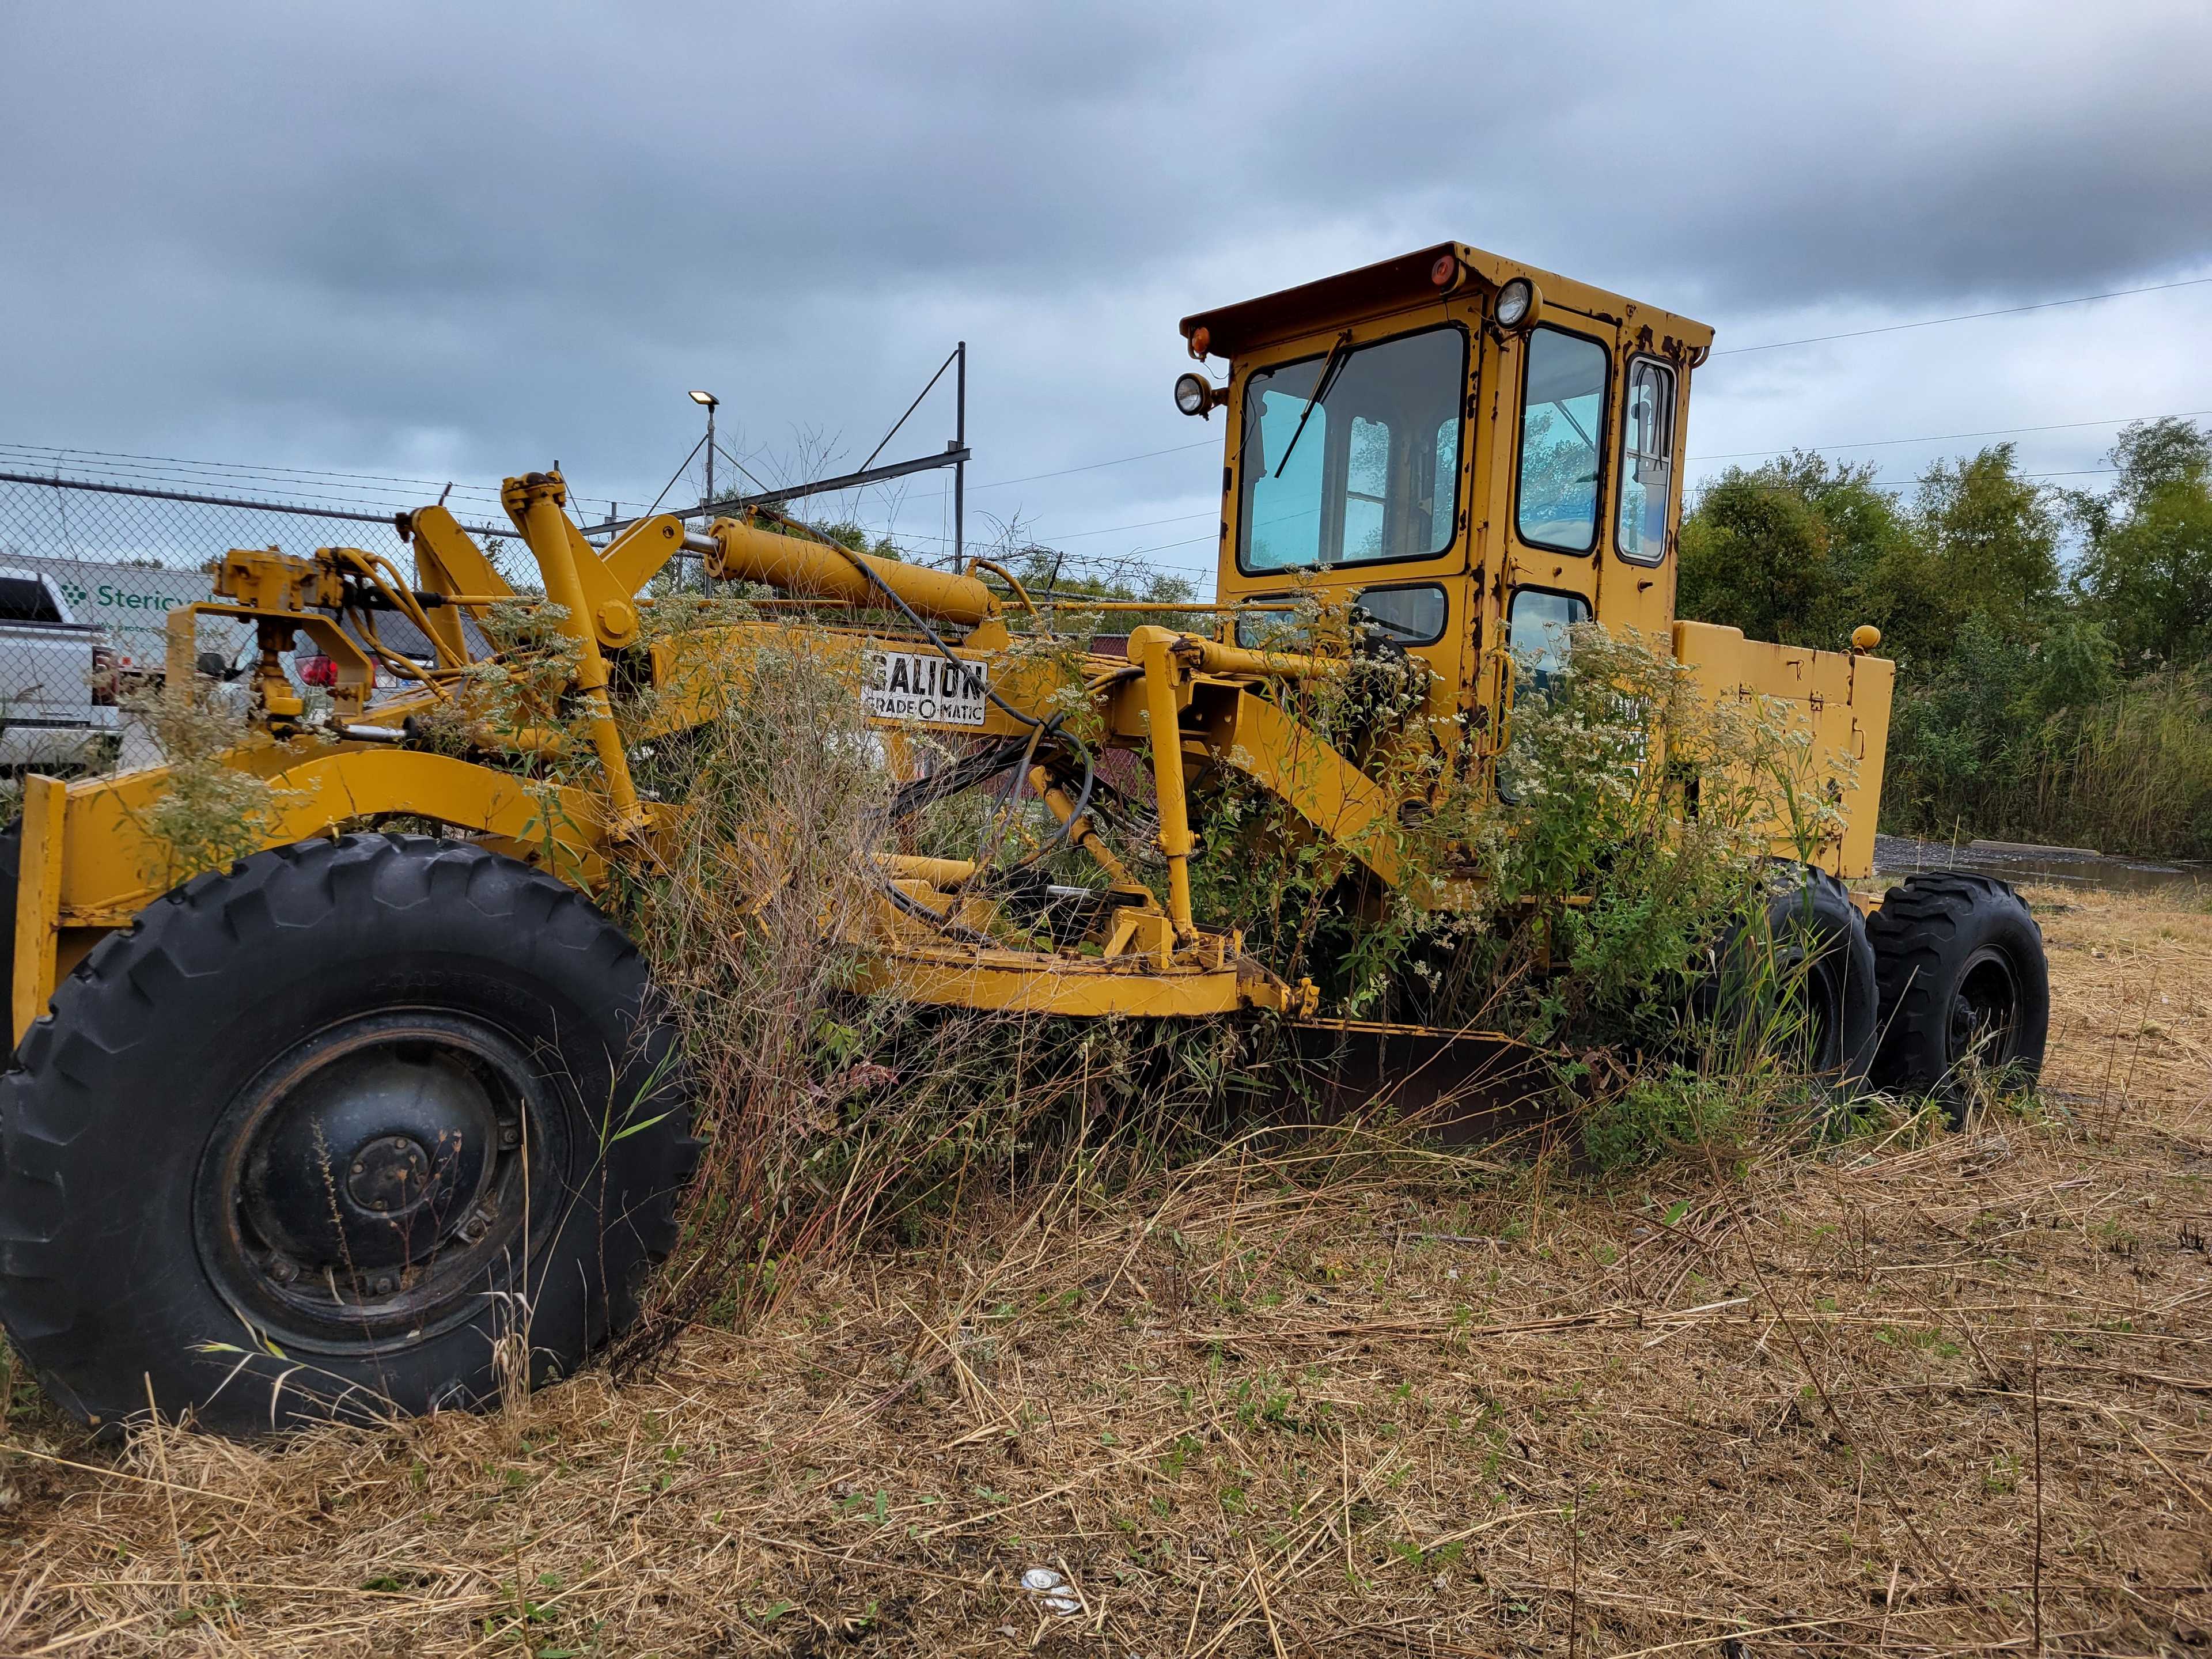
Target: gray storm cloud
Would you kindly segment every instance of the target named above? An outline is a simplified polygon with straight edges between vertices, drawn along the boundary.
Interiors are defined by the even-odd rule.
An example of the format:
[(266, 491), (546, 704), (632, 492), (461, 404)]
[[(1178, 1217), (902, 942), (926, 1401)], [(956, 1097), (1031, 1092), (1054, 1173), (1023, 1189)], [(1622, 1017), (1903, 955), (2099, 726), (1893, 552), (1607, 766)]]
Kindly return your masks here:
[[(768, 447), (887, 419), (957, 334), (975, 343), (977, 444), (1000, 477), (1188, 441), (1164, 405), (1179, 313), (1453, 234), (1730, 325), (1823, 310), (1905, 316), (2154, 281), (2212, 258), (2212, 16), (2201, 7), (1893, 6), (916, 8), (125, 6), (15, 8), (0, 58), (0, 301), (11, 324), (0, 409), (13, 440), (495, 474), (556, 453), (588, 465), (607, 494), (653, 487), (690, 436), (681, 387), (711, 379), (750, 437)], [(1102, 522), (1182, 498), (1182, 483), (1122, 476), (1056, 485), (1047, 509)]]

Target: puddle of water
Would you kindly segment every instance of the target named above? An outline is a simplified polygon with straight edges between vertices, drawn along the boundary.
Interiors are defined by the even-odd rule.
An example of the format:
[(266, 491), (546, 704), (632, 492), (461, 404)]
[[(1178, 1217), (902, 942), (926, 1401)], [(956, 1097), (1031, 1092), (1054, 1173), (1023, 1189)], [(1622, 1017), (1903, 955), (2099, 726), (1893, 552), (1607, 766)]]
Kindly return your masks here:
[(1900, 877), (1920, 871), (1954, 869), (1990, 875), (2014, 882), (2093, 886), (2124, 892), (2174, 889), (2203, 890), (2212, 886), (2212, 866), (2201, 862), (2129, 858), (2072, 849), (1927, 842), (1908, 837), (1878, 835), (1875, 839), (1875, 865), (1877, 876)]

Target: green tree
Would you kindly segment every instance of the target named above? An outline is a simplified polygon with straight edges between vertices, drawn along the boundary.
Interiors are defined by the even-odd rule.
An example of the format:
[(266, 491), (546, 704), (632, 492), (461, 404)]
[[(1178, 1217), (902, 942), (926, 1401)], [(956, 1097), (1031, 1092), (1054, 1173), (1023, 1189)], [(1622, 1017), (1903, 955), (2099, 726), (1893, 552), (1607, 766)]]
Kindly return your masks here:
[(1979, 615), (2025, 646), (2038, 625), (2052, 613), (2058, 593), (2060, 520), (2051, 492), (2020, 475), (2012, 443), (1990, 446), (1972, 458), (1935, 462), (1921, 477), (1912, 518), (1916, 556), (1909, 568), (1892, 570), (1885, 582), (1896, 603), (1895, 622), (1920, 660), (1936, 661), (1971, 616)]
[(2075, 588), (2112, 634), (2125, 668), (2195, 662), (2212, 653), (2212, 436), (2185, 421), (2165, 419), (2124, 427), (2110, 457), (2119, 477), (2108, 495), (2075, 495), (2069, 503), (2083, 533), (2083, 551), (2073, 574)]
[(1887, 629), (1891, 621), (1879, 574), (1899, 558), (1907, 532), (1887, 494), (1873, 483), (1874, 467), (1836, 462), (1817, 453), (1798, 451), (1754, 469), (1731, 468), (1706, 488), (1684, 521), (1680, 538), (1679, 611), (1685, 616), (1737, 627), (1753, 638), (1838, 649), (1856, 624), (1869, 621)]

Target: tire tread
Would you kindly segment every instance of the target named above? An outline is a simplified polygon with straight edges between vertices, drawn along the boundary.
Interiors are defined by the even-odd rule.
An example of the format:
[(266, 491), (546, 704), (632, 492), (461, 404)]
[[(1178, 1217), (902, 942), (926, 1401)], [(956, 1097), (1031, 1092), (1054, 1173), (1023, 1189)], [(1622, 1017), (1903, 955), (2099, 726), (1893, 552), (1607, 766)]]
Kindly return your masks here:
[[(158, 1029), (147, 1014), (185, 981), (234, 973), (251, 982), (256, 950), (276, 931), (316, 926), (354, 902), (398, 911), (430, 902), (464, 902), (538, 948), (557, 939), (562, 949), (599, 953), (636, 988), (634, 1011), (647, 1052), (666, 1054), (673, 1030), (658, 1010), (637, 947), (586, 897), (550, 875), (472, 842), (387, 833), (298, 842), (198, 876), (150, 904), (130, 926), (109, 934), (62, 981), (0, 1078), (0, 1321), (48, 1395), (82, 1418), (90, 1415), (65, 1373), (76, 1299), (66, 1293), (70, 1206), (113, 1201), (115, 1194), (68, 1194), (58, 1166), (68, 1145), (89, 1122), (86, 1097), (97, 1077)], [(644, 1280), (678, 1242), (680, 1198), (698, 1163), (702, 1143), (690, 1134), (688, 1092), (678, 1073), (665, 1161), (668, 1179), (609, 1225), (628, 1223), (644, 1253), (635, 1269), (612, 1274), (586, 1314), (587, 1352), (635, 1322)]]

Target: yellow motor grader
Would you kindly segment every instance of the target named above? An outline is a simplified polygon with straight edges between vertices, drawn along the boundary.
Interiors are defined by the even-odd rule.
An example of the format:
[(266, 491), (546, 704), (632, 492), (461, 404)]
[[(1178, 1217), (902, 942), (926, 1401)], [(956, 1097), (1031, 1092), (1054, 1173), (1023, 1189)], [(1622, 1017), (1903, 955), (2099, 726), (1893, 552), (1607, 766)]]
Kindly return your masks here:
[[(1346, 1072), (1380, 1089), (1443, 1054), (1457, 1033), (1322, 1018), (1314, 987), (1256, 962), (1233, 915), (1206, 915), (1194, 897), (1194, 794), (1228, 777), (1281, 805), (1294, 831), (1339, 851), (1370, 890), (1449, 906), (1453, 884), (1402, 856), (1442, 778), (1495, 793), (1519, 695), (1555, 671), (1576, 623), (1663, 638), (1708, 698), (1778, 698), (1825, 753), (1853, 757), (1828, 781), (1849, 824), (1802, 872), (1826, 931), (1811, 980), (1823, 1068), (1930, 1090), (1972, 1052), (2030, 1072), (2040, 1059), (2049, 1003), (2039, 933), (2009, 888), (1972, 876), (1916, 878), (1866, 918), (1837, 879), (1869, 876), (1893, 674), (1870, 629), (1838, 652), (1781, 647), (1673, 616), (1688, 386), (1712, 332), (1688, 319), (1455, 242), (1184, 319), (1183, 413), (1224, 412), (1217, 597), (1112, 642), (1085, 630), (1048, 661), (1054, 610), (987, 560), (943, 571), (854, 550), (758, 514), (646, 517), (596, 547), (580, 532), (557, 471), (509, 478), (502, 502), (543, 585), (520, 594), (442, 506), (400, 515), (416, 568), (356, 550), (231, 551), (215, 565), (215, 599), (173, 617), (167, 696), (194, 684), (197, 616), (232, 617), (257, 629), (249, 733), (219, 763), (270, 784), (258, 852), (182, 882), (155, 825), (169, 771), (26, 782), (21, 824), (0, 842), (0, 890), (12, 895), (14, 1066), (0, 1081), (0, 1321), (54, 1400), (89, 1422), (153, 1407), (240, 1432), (319, 1415), (482, 1403), (522, 1364), (538, 1378), (569, 1371), (635, 1315), (642, 1276), (678, 1240), (677, 1198), (696, 1159), (679, 1060), (638, 950), (593, 900), (624, 865), (649, 866), (684, 829), (684, 807), (639, 787), (636, 757), (687, 728), (746, 717), (726, 688), (771, 638), (841, 668), (903, 775), (904, 806), (1006, 780), (1096, 878), (1059, 926), (1014, 916), (990, 860), (878, 851), (860, 951), (868, 989), (921, 1003), (1069, 1017), (1183, 1018), (1254, 1009), (1326, 1034)], [(562, 647), (561, 718), (539, 729), (471, 718), (473, 617), (534, 603)], [(1397, 735), (1436, 761), (1408, 769), (1312, 724), (1308, 692), (1382, 665), (1413, 691)], [(672, 629), (647, 625), (678, 556), (805, 607)], [(329, 661), (327, 706), (312, 710), (285, 659), (305, 641)], [(434, 665), (380, 644), (374, 620), (395, 613), (430, 639)], [(1281, 626), (1319, 605), (1357, 619), (1349, 635)], [(574, 765), (550, 784), (527, 763), (565, 744)]]

